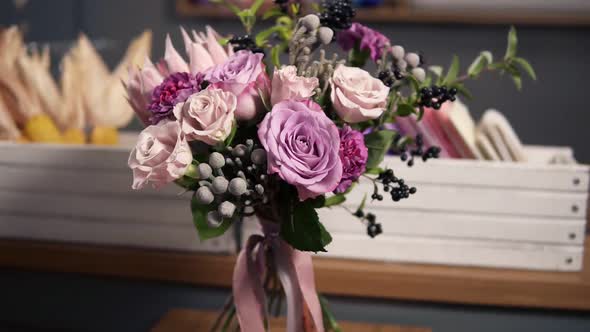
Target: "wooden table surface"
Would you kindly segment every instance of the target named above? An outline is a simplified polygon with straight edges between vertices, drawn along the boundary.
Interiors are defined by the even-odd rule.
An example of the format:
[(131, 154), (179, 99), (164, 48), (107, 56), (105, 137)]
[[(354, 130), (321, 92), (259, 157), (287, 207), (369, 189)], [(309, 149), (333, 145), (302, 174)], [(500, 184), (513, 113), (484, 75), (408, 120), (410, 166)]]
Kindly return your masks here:
[[(190, 309), (174, 309), (167, 313), (150, 332), (186, 332), (209, 331), (218, 315), (213, 312), (192, 310)], [(431, 329), (426, 328), (408, 327), (362, 323), (343, 322), (338, 322), (343, 331), (350, 332), (431, 332)], [(285, 331), (286, 321), (282, 316), (281, 318), (274, 318), (270, 320), (271, 331)]]
[[(314, 259), (316, 282), (320, 292), (331, 295), (481, 305), (590, 311), (590, 241), (587, 237), (584, 270), (580, 272), (544, 272), (406, 264), (319, 258)], [(115, 277), (174, 282), (217, 287), (230, 287), (235, 257), (230, 255), (217, 255), (131, 248), (94, 246), (89, 245), (3, 240), (0, 244), (0, 267), (38, 271), (75, 273), (107, 277)]]

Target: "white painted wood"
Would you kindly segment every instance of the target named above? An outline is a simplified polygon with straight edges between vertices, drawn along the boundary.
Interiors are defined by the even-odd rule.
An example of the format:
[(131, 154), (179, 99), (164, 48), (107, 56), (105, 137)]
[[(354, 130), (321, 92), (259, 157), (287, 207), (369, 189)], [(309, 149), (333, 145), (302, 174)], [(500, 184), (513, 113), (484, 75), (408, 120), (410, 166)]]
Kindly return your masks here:
[[(584, 192), (559, 192), (485, 187), (477, 186), (422, 183), (417, 186), (418, 192), (409, 199), (394, 203), (386, 195), (383, 201), (373, 201), (366, 206), (373, 208), (377, 207), (384, 208), (423, 211), (456, 212), (502, 215), (552, 217), (579, 219), (585, 218), (588, 194)], [(347, 197), (346, 205), (352, 208), (356, 208), (366, 193), (370, 196), (373, 191), (373, 184), (364, 178), (360, 183)], [(409, 185), (416, 184), (408, 180)]]
[(167, 198), (159, 197), (136, 197), (132, 195), (95, 195), (57, 194), (49, 191), (43, 192), (34, 192), (0, 191), (0, 215), (14, 214), (19, 215), (31, 215), (53, 217), (89, 219), (108, 222), (123, 222), (127, 223), (163, 225), (172, 224), (182, 224), (192, 219), (188, 197), (180, 197), (172, 196)]
[(94, 220), (74, 219), (47, 217), (0, 215), (0, 238), (11, 239), (44, 240), (74, 243), (85, 243), (101, 245), (109, 245), (189, 251), (200, 251), (216, 253), (234, 253), (236, 248), (233, 238), (233, 232), (229, 231), (221, 237), (205, 241), (200, 241), (196, 231), (189, 219), (184, 219), (184, 223), (174, 225), (162, 224), (112, 223), (98, 222)]
[[(366, 210), (375, 214), (379, 223), (382, 223), (384, 235), (476, 239), (498, 241), (521, 241), (554, 244), (582, 245), (585, 235), (586, 221), (582, 219), (539, 218), (474, 214), (464, 213), (448, 213), (432, 211), (420, 211), (396, 209), (392, 207), (391, 209), (374, 209)], [(337, 207), (317, 210), (321, 221), (331, 233), (352, 234), (366, 234), (366, 226), (344, 209)]]
[(365, 235), (337, 234), (332, 234), (334, 240), (327, 248), (328, 252), (319, 254), (328, 257), (347, 258), (393, 262), (402, 262), (489, 267), (563, 271), (578, 271), (582, 269), (583, 251), (582, 246), (565, 246), (532, 244), (528, 243), (500, 242), (429, 238), (402, 236), (379, 236), (374, 239), (367, 239)]

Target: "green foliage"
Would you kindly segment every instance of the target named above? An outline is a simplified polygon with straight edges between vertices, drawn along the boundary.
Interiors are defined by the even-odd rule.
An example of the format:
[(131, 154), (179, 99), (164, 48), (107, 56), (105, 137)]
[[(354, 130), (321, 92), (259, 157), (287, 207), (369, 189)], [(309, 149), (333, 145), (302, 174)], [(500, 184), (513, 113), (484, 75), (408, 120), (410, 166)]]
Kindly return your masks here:
[(367, 194), (365, 193), (362, 200), (357, 209), (357, 211), (363, 211), (365, 207), (367, 199)]
[(383, 160), (386, 153), (392, 145), (393, 139), (396, 134), (394, 131), (384, 130), (375, 131), (365, 136), (365, 145), (367, 146), (369, 154), (368, 159), (366, 166), (369, 169), (373, 168), (377, 168)]
[(512, 26), (509, 31), (508, 37), (507, 40), (507, 47), (504, 59), (507, 60), (511, 59), (515, 57), (517, 52), (517, 47), (518, 41), (517, 34), (516, 30), (514, 26)]
[(326, 252), (325, 248), (333, 239), (321, 223), (312, 202), (309, 200), (302, 202), (294, 202), (291, 200), (293, 206), (292, 213), (286, 213), (287, 218), (283, 219), (281, 227), (281, 237), (295, 249), (303, 251), (311, 251), (316, 252), (321, 251)]
[(453, 82), (457, 79), (460, 67), (459, 59), (458, 56), (454, 55), (451, 64), (443, 81), (443, 84), (449, 84)]
[(517, 64), (528, 74), (531, 79), (536, 80), (537, 78), (535, 71), (532, 66), (528, 61), (523, 58), (518, 57), (514, 57), (513, 62)]
[(398, 105), (397, 108), (396, 114), (397, 116), (406, 117), (414, 113), (414, 108), (413, 106), (409, 104), (404, 103)]
[(207, 214), (212, 206), (210, 205), (206, 206), (204, 205), (198, 204), (195, 197), (191, 201), (191, 208), (193, 217), (193, 221), (197, 229), (199, 236), (200, 240), (205, 240), (213, 238), (220, 236), (226, 232), (232, 223), (232, 219), (224, 219), (220, 225), (216, 227), (210, 227), (207, 222)]
[(324, 203), (323, 207), (330, 207), (342, 204), (343, 203), (346, 201), (346, 196), (343, 194), (337, 194), (326, 198)]
[(324, 330), (327, 332), (342, 332), (342, 330), (338, 324), (335, 318), (331, 312), (329, 308), (327, 300), (322, 296), (318, 294), (319, 299), (322, 312), (324, 326)]

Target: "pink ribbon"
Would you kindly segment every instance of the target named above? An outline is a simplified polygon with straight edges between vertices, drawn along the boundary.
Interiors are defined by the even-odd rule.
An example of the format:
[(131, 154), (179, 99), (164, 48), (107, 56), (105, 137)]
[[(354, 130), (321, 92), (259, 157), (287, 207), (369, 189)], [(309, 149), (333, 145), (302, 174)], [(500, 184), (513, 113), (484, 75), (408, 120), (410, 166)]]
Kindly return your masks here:
[(304, 331), (303, 320), (303, 310), (308, 307), (317, 332), (324, 332), (322, 313), (315, 286), (315, 282), (311, 254), (294, 249), (276, 235), (252, 235), (248, 240), (245, 247), (238, 256), (233, 276), (233, 293), (237, 316), (242, 332), (253, 332), (266, 331), (265, 323), (266, 311), (266, 301), (263, 286), (263, 279), (266, 272), (265, 256), (264, 252), (268, 245), (272, 248), (273, 254), (272, 258), (276, 267), (277, 274), (285, 292), (287, 307), (287, 332), (299, 332)]

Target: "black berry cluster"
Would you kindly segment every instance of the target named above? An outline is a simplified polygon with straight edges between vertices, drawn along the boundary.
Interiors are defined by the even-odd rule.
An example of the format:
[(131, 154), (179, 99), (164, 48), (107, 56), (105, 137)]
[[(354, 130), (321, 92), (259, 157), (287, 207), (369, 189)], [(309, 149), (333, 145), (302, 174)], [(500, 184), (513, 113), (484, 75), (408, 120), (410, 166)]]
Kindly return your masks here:
[(253, 52), (254, 53), (260, 53), (264, 54), (264, 52), (263, 48), (257, 46), (255, 42), (249, 35), (245, 35), (245, 36), (234, 37), (229, 40), (229, 42), (233, 47), (234, 52), (237, 52), (241, 50), (249, 50)]
[[(429, 159), (435, 159), (439, 157), (441, 150), (438, 146), (434, 146), (424, 149), (424, 144), (423, 139), (421, 135), (417, 135), (414, 140), (414, 144), (405, 144), (398, 148), (397, 152), (395, 147), (393, 150), (394, 153), (399, 153), (401, 161), (407, 162), (408, 167), (413, 167), (415, 157), (419, 157), (425, 162)], [(398, 146), (402, 136), (397, 135), (394, 141), (394, 146)]]
[(431, 107), (437, 110), (441, 107), (444, 102), (449, 101), (455, 101), (457, 92), (458, 92), (456, 88), (448, 88), (444, 86), (439, 86), (434, 85), (429, 88), (425, 87), (420, 90), (418, 106)]
[(322, 26), (328, 27), (335, 31), (347, 29), (351, 27), (353, 19), (356, 13), (355, 9), (352, 6), (352, 0), (323, 0), (322, 5), (323, 11), (318, 14)]
[(382, 81), (386, 86), (391, 87), (398, 80), (402, 80), (403, 76), (400, 70), (396, 67), (394, 67), (394, 68), (381, 71), (378, 75), (378, 79)]
[[(377, 180), (383, 184), (383, 191), (390, 193), (391, 197), (394, 202), (397, 202), (403, 199), (406, 199), (410, 197), (410, 195), (415, 194), (418, 190), (414, 187), (410, 187), (406, 184), (404, 180), (396, 177), (391, 169), (389, 169), (379, 174)], [(375, 192), (373, 195), (377, 195), (382, 196)]]
[(357, 217), (363, 221), (366, 221), (367, 231), (367, 233), (372, 239), (383, 232), (381, 224), (376, 222), (376, 217), (373, 213), (369, 213), (365, 214), (362, 210), (358, 210), (353, 214)]

